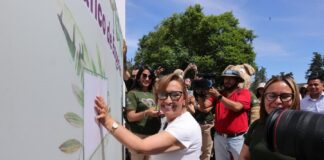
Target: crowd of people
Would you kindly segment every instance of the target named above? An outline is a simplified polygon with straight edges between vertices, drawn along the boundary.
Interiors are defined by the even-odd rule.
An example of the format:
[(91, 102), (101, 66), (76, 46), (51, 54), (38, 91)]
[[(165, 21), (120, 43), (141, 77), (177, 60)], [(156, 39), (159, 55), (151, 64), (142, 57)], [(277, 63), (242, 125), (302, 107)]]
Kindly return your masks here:
[[(175, 69), (173, 73), (162, 76), (163, 66), (153, 70), (145, 65), (134, 67), (130, 75), (126, 67), (124, 77), (127, 90), (126, 103), (124, 110), (125, 125), (117, 122), (109, 113), (109, 107), (100, 95), (95, 101), (95, 108), (98, 114), (96, 118), (112, 135), (130, 151), (130, 160), (208, 160), (212, 159), (221, 160), (252, 160), (256, 159), (285, 160), (296, 159), (268, 149), (265, 139), (265, 124), (270, 113), (277, 108), (311, 111), (324, 114), (324, 83), (323, 78), (316, 75), (311, 75), (308, 80), (303, 94), (292, 77), (284, 75), (274, 76), (266, 82), (260, 83), (254, 92), (239, 84), (248, 83), (239, 71), (231, 68), (225, 68), (221, 75), (223, 85), (219, 88), (214, 87), (211, 81), (203, 76), (199, 75), (197, 66), (191, 63), (185, 70)], [(189, 78), (186, 74), (190, 70), (194, 70), (194, 76)]]

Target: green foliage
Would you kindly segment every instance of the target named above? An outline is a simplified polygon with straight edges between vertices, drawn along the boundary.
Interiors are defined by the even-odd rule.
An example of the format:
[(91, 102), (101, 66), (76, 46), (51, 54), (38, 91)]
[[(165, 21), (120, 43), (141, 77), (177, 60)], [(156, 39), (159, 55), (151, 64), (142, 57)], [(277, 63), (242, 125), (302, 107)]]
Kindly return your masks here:
[(200, 73), (209, 73), (211, 72), (219, 74), (230, 64), (236, 65), (237, 64), (248, 63), (255, 67), (255, 54), (253, 50), (252, 43), (253, 39), (256, 37), (251, 30), (239, 27), (239, 22), (230, 11), (217, 16), (215, 15), (204, 15), (202, 7), (198, 5), (188, 7), (184, 13), (174, 14), (170, 17), (163, 20), (159, 25), (155, 27), (155, 31), (143, 36), (140, 40), (138, 49), (135, 56), (135, 64), (147, 64), (154, 68), (161, 66), (171, 71), (177, 68), (185, 69), (186, 66), (191, 62), (196, 63), (197, 66)]
[(251, 90), (253, 91), (257, 88), (258, 84), (262, 82), (266, 82), (267, 80), (266, 74), (266, 70), (265, 68), (261, 66), (261, 67), (256, 69), (254, 81), (251, 85)]
[(292, 72), (287, 73), (283, 72), (279, 72), (281, 73), (279, 75), (283, 77), (284, 76), (289, 76), (293, 78), (294, 76)]
[(324, 77), (324, 55), (321, 55), (321, 54), (317, 52), (313, 52), (314, 58), (313, 56), (312, 63), (311, 62), (310, 67), (306, 72), (305, 78), (308, 79), (310, 75), (314, 74), (318, 74), (321, 76), (319, 77)]

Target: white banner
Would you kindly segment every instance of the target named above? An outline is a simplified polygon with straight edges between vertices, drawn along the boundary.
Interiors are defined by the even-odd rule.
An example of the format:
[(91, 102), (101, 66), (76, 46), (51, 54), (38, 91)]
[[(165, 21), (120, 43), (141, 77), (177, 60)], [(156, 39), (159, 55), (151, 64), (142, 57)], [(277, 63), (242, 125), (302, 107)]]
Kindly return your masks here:
[[(123, 95), (122, 62), (122, 29), (117, 7), (114, 0), (83, 0), (79, 1), (69, 0), (33, 0), (27, 1), (12, 0), (8, 1), (0, 1), (0, 18), (1, 22), (0, 37), (0, 46), (1, 50), (0, 67), (1, 78), (0, 89), (0, 126), (1, 130), (0, 139), (0, 160), (6, 160), (41, 159), (58, 160), (80, 160), (85, 159), (84, 147), (89, 147), (85, 142), (84, 126), (89, 121), (83, 116), (86, 102), (85, 96), (90, 93), (84, 88), (85, 78), (85, 70), (105, 78), (102, 93), (107, 94), (106, 98), (112, 108), (114, 118), (120, 121), (122, 120), (121, 112)], [(102, 144), (94, 151), (89, 152), (91, 160), (104, 159), (122, 160), (122, 145), (108, 134), (101, 139)]]

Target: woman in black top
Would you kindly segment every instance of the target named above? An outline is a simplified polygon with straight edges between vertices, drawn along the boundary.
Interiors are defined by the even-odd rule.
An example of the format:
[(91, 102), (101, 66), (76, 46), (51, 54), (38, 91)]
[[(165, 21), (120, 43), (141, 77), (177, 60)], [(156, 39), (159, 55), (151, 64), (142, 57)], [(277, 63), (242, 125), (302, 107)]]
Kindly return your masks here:
[(277, 152), (273, 152), (268, 149), (265, 140), (265, 123), (268, 116), (275, 108), (286, 108), (299, 110), (300, 102), (300, 98), (298, 89), (293, 79), (289, 76), (277, 76), (271, 78), (266, 84), (264, 89), (264, 93), (261, 98), (260, 119), (256, 120), (250, 127), (247, 134), (245, 135), (245, 139), (243, 147), (240, 154), (240, 160), (292, 160), (296, 158), (283, 155)]

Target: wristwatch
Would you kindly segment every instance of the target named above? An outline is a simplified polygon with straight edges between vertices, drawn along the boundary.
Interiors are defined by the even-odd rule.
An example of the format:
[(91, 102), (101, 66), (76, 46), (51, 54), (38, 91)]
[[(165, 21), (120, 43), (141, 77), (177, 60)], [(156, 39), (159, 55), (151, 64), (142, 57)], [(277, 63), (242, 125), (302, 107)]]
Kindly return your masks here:
[(112, 126), (112, 130), (111, 133), (115, 133), (114, 132), (119, 126), (120, 125), (116, 122), (113, 122)]
[(222, 95), (218, 95), (217, 98), (218, 101), (222, 99), (223, 96)]

